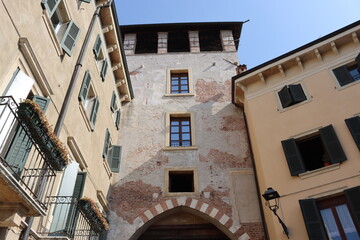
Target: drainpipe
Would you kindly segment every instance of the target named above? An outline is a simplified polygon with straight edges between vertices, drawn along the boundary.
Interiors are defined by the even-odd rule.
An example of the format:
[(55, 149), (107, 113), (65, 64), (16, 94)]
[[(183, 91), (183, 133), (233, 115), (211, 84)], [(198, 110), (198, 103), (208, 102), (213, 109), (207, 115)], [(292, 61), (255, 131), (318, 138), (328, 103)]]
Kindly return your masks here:
[[(97, 7), (93, 15), (88, 29), (78, 58), (72, 75), (70, 83), (67, 90), (57, 122), (54, 131), (55, 135), (59, 137), (63, 124), (70, 102), (76, 82), (77, 82), (78, 77), (85, 55), (87, 49), (89, 44), (89, 40), (93, 31), (95, 24), (96, 17), (98, 16), (101, 9), (105, 7), (109, 7), (113, 4), (113, 0), (110, 1)], [(23, 231), (22, 235), (21, 240), (28, 240), (33, 222), (35, 217), (29, 217), (27, 223), (27, 227)], [(43, 178), (39, 192), (42, 192), (42, 189), (45, 185), (45, 178)]]
[(264, 212), (263, 211), (263, 207), (261, 203), (261, 196), (257, 174), (256, 164), (254, 158), (251, 141), (246, 115), (244, 109), (243, 110), (243, 118), (244, 116), (245, 127), (247, 131), (247, 136), (249, 144), (250, 153), (252, 160), (255, 177), (256, 188), (258, 201), (259, 201), (261, 218), (262, 220), (263, 229), (265, 237), (265, 240), (269, 240), (270, 239), (269, 236), (266, 223), (265, 220)]

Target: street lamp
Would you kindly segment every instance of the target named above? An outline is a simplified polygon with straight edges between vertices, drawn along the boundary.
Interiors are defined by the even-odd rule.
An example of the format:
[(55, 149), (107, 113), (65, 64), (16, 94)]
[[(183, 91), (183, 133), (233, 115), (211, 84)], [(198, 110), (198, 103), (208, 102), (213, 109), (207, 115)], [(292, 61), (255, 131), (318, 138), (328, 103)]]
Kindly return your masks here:
[[(278, 192), (272, 188), (270, 187), (269, 187), (262, 196), (266, 201), (266, 205), (274, 214), (277, 218), (283, 229), (284, 234), (286, 235), (289, 240), (289, 233), (287, 228), (285, 224), (280, 218), (277, 213), (277, 211), (279, 208), (279, 200), (280, 196)], [(272, 201), (273, 200), (275, 201)]]

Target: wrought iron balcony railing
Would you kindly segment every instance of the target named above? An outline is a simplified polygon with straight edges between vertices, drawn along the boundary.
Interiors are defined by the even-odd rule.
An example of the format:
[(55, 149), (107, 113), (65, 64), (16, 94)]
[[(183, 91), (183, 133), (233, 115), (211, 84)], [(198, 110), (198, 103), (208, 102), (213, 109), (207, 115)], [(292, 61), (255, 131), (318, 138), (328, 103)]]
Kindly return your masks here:
[(39, 226), (38, 232), (42, 235), (57, 237), (65, 237), (76, 240), (87, 239), (93, 240), (92, 239), (97, 240), (99, 235), (91, 226), (90, 221), (79, 211), (78, 204), (78, 198), (71, 196), (51, 196), (47, 198), (48, 200), (48, 207), (53, 214), (43, 217)]
[[(44, 154), (39, 146), (34, 140), (28, 128), (19, 118), (17, 114), (18, 105), (11, 96), (2, 96), (0, 99), (0, 173), (5, 180), (15, 189), (20, 192), (20, 195), (25, 197), (27, 200), (40, 206), (42, 215), (46, 212), (45, 196), (50, 195), (56, 175), (55, 171), (48, 162)], [(4, 194), (0, 190), (0, 194)]]

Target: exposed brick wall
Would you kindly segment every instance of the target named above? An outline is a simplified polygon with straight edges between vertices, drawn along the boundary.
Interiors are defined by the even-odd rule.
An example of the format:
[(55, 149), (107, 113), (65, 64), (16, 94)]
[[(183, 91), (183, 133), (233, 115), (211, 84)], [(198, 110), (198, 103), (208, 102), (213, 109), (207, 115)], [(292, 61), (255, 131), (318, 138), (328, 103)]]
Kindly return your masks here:
[(202, 79), (198, 79), (196, 82), (195, 88), (196, 94), (196, 101), (199, 102), (205, 103), (211, 101), (219, 102), (223, 102), (230, 101), (231, 99), (231, 84), (230, 80), (226, 80), (225, 83), (219, 83), (213, 80), (214, 81), (206, 81)]
[(250, 236), (251, 240), (263, 240), (265, 239), (263, 231), (262, 223), (243, 223), (242, 226), (247, 234)]

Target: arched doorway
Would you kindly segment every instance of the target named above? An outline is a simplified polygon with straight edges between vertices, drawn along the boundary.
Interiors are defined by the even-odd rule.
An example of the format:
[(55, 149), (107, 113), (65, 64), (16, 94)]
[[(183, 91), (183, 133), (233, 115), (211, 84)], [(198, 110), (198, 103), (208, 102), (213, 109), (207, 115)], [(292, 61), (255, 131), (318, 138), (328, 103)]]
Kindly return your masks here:
[(230, 238), (210, 221), (202, 216), (200, 216), (195, 212), (183, 207), (179, 207), (163, 213), (154, 218), (148, 226), (139, 233), (137, 234), (139, 237), (131, 239), (142, 240), (230, 240)]

